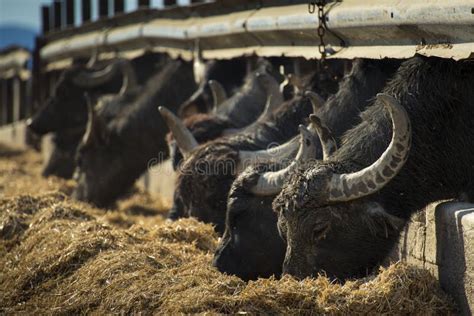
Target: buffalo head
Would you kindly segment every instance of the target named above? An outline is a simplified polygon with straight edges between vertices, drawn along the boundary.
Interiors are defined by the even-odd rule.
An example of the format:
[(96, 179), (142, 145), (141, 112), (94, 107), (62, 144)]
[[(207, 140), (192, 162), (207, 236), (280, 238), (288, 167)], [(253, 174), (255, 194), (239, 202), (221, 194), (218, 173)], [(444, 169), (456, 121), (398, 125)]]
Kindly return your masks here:
[[(57, 132), (72, 128), (85, 127), (87, 120), (87, 107), (84, 93), (89, 92), (94, 93), (94, 90), (101, 90), (105, 92), (119, 92), (122, 94), (135, 84), (134, 74), (128, 61), (120, 60), (112, 63), (101, 69), (93, 69), (83, 65), (76, 65), (64, 71), (57, 82), (52, 95), (46, 101), (35, 115), (27, 121), (28, 128), (35, 133), (41, 135), (51, 132)], [(122, 81), (122, 89), (119, 88)], [(122, 76), (118, 76), (121, 72)]]
[[(267, 195), (260, 182), (261, 174), (277, 166), (274, 164), (261, 164), (250, 167), (239, 176), (233, 184), (229, 196), (227, 210), (226, 227), (223, 238), (215, 254), (213, 264), (222, 272), (236, 275), (245, 280), (256, 279), (260, 277), (268, 277), (272, 275), (280, 275), (286, 247), (277, 230), (277, 214), (272, 211), (271, 204), (275, 196)], [(288, 167), (275, 172), (278, 176), (283, 172), (287, 172), (315, 157), (317, 150), (317, 139), (312, 132), (301, 126), (299, 140), (301, 145), (296, 156)], [(262, 195), (255, 194), (263, 188)], [(279, 164), (286, 164), (282, 160)]]
[(83, 140), (78, 148), (76, 177), (78, 181), (74, 194), (76, 198), (92, 202), (100, 206), (104, 206), (112, 203), (120, 196), (128, 191), (139, 177), (152, 165), (167, 158), (168, 154), (166, 146), (166, 125), (156, 109), (156, 104), (164, 104), (173, 111), (195, 90), (195, 85), (192, 79), (191, 65), (180, 60), (176, 60), (168, 63), (150, 78), (140, 92), (117, 108), (106, 106), (98, 107), (97, 113), (95, 107), (89, 106), (89, 118)]
[(54, 134), (52, 141), (53, 147), (51, 154), (42, 171), (42, 176), (46, 177), (51, 176), (55, 176), (67, 179), (71, 178), (74, 172), (75, 166), (75, 158), (76, 150), (84, 132), (84, 128), (78, 128)]
[[(278, 213), (278, 230), (287, 243), (287, 249), (282, 271), (300, 278), (315, 275), (323, 271), (330, 277), (342, 279), (364, 275), (385, 258), (387, 250), (397, 236), (404, 221), (385, 212), (383, 205), (377, 202), (376, 194), (400, 171), (407, 159), (411, 142), (410, 120), (405, 110), (396, 99), (387, 95), (379, 95), (376, 105), (382, 103), (389, 113), (392, 120), (393, 135), (390, 144), (384, 152), (375, 162), (364, 168), (349, 161), (339, 161), (328, 158), (324, 161), (314, 163), (306, 168), (301, 168), (290, 177), (285, 186), (273, 203), (274, 210)], [(270, 191), (277, 192), (282, 188), (281, 183), (273, 182), (276, 186), (266, 182)], [(271, 178), (272, 173), (263, 175)]]
[[(126, 173), (122, 178), (120, 175), (121, 170), (122, 152), (120, 146), (110, 146), (116, 142), (118, 136), (111, 132), (105, 121), (94, 108), (91, 102), (88, 100), (88, 121), (85, 133), (77, 149), (76, 160), (76, 171), (74, 177), (78, 184), (73, 194), (76, 199), (92, 202), (97, 205), (103, 207), (112, 203), (118, 195), (124, 192), (116, 192), (116, 187), (128, 187), (117, 182), (127, 182)], [(112, 184), (108, 179), (118, 179)]]
[[(248, 166), (258, 162), (263, 163), (281, 159), (295, 152), (299, 144), (294, 140), (280, 146), (267, 149), (255, 150), (262, 145), (256, 145), (252, 138), (254, 133), (246, 130), (228, 138), (223, 138), (198, 146), (196, 140), (190, 131), (186, 129), (183, 123), (174, 116), (161, 112), (165, 115), (168, 124), (174, 135), (185, 158), (179, 170), (174, 199), (174, 205), (170, 217), (194, 216), (203, 221), (216, 224), (216, 230), (223, 233), (227, 198), (231, 185), (237, 175)], [(263, 132), (258, 127), (266, 124), (260, 121), (255, 125), (250, 126), (255, 134)], [(264, 138), (265, 145), (272, 144), (272, 139)], [(284, 109), (293, 112), (293, 108), (289, 107)], [(262, 116), (267, 115), (268, 111), (264, 110)], [(267, 102), (267, 109), (271, 104)], [(312, 111), (317, 111), (316, 106)]]
[[(224, 89), (216, 80), (211, 80), (207, 83), (212, 93), (214, 104), (211, 111), (208, 113), (195, 114), (186, 118), (183, 123), (190, 131), (198, 144), (240, 132), (257, 120), (262, 120), (267, 119), (270, 113), (283, 102), (283, 98), (279, 90), (278, 81), (268, 72), (263, 63), (258, 70), (247, 76), (245, 84), (235, 94), (228, 98)], [(179, 141), (176, 142), (174, 133), (180, 133), (170, 126), (171, 132), (167, 138), (170, 155), (173, 162), (173, 167), (176, 169), (182, 158), (182, 153), (180, 150)]]
[[(42, 125), (41, 120), (53, 117), (52, 124), (47, 126), (54, 132), (53, 143), (54, 147), (53, 151), (42, 172), (43, 176), (48, 176), (53, 175), (64, 178), (71, 178), (75, 165), (75, 160), (76, 150), (84, 132), (86, 123), (82, 116), (87, 115), (86, 105), (81, 103), (85, 101), (85, 97), (81, 95), (73, 102), (63, 104), (60, 107), (58, 102), (67, 102), (67, 99), (63, 100), (51, 98), (51, 103), (45, 107), (35, 116), (38, 120), (33, 119), (30, 125), (32, 128)], [(129, 101), (130, 98), (138, 92), (137, 80), (132, 65), (127, 60), (119, 60), (114, 63), (114, 67), (119, 68), (122, 75), (122, 86), (118, 94), (111, 94), (100, 96), (96, 106), (102, 109), (106, 108), (109, 115), (116, 112)], [(96, 73), (95, 77), (102, 77), (101, 81), (97, 79), (91, 87), (100, 86), (100, 83), (106, 82), (105, 74), (100, 76)], [(64, 83), (60, 83), (55, 91), (59, 92), (64, 88)], [(82, 85), (84, 89), (79, 89), (76, 82), (76, 89), (74, 93), (86, 89), (86, 85)], [(72, 113), (75, 117), (73, 118), (69, 117)], [(114, 76), (110, 72), (107, 76)], [(77, 81), (82, 77), (75, 77)], [(90, 75), (84, 78), (91, 79)], [(61, 125), (54, 123), (59, 121)], [(67, 126), (63, 128), (63, 123)], [(70, 122), (75, 119), (74, 123)], [(53, 113), (49, 113), (50, 109)]]

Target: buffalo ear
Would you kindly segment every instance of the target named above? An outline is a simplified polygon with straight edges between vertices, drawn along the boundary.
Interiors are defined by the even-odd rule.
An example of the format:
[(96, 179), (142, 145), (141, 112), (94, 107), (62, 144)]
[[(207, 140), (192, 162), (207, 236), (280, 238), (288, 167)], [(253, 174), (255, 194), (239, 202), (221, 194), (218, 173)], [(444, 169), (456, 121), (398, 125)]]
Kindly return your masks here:
[(107, 135), (107, 130), (105, 124), (99, 116), (98, 116), (89, 96), (86, 92), (85, 94), (86, 99), (88, 114), (88, 120), (85, 132), (83, 138), (83, 142), (84, 146), (102, 145), (106, 143), (108, 138)]
[(370, 231), (374, 234), (382, 234), (383, 237), (387, 238), (397, 232), (403, 229), (405, 222), (404, 220), (391, 214), (387, 213), (381, 205), (377, 203), (371, 203), (366, 207), (365, 220), (366, 224)]

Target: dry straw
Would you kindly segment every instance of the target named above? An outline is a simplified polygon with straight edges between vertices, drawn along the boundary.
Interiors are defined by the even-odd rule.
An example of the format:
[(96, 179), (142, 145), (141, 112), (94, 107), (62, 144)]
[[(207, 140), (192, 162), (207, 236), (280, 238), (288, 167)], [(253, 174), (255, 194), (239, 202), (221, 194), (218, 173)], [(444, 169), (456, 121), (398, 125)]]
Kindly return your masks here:
[(331, 283), (326, 277), (297, 281), (290, 277), (279, 279), (264, 279), (247, 283), (235, 277), (223, 275), (211, 267), (212, 253), (217, 243), (217, 237), (211, 226), (187, 218), (171, 223), (163, 220), (162, 202), (139, 191), (118, 203), (118, 210), (105, 211), (69, 199), (70, 185), (58, 179), (46, 180), (39, 177), (39, 157), (31, 152), (11, 154), (0, 147), (0, 191), (4, 196), (0, 201), (0, 313), (56, 314), (77, 313), (107, 314), (112, 313), (174, 314), (179, 313), (324, 314), (384, 314), (397, 315), (416, 314), (421, 315), (453, 313), (452, 303), (440, 289), (438, 283), (428, 271), (398, 263), (380, 271), (378, 275), (342, 284)]

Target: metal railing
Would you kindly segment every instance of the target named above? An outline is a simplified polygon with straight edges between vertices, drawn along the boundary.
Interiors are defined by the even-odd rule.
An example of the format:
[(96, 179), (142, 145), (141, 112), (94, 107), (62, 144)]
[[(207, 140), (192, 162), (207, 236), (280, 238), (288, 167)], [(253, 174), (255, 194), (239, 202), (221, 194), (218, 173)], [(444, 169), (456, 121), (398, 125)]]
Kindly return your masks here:
[[(323, 52), (327, 58), (408, 58), (417, 53), (432, 56), (459, 59), (469, 58), (474, 50), (474, 6), (471, 0), (454, 0), (443, 2), (435, 0), (414, 0), (410, 1), (386, 0), (370, 0), (366, 1), (350, 0), (330, 2), (324, 6), (322, 14), (310, 13), (307, 1), (250, 1), (221, 0), (216, 2), (183, 8), (173, 8), (162, 10), (152, 10), (120, 16), (103, 22), (99, 21), (75, 30), (74, 37), (71, 32), (60, 32), (46, 38), (47, 42), (41, 53), (41, 59), (51, 62), (66, 58), (86, 56), (95, 48), (105, 55), (122, 54), (139, 49), (164, 52), (190, 60), (195, 45), (198, 41), (204, 58), (231, 58), (246, 55), (302, 57), (309, 58), (321, 58)], [(324, 40), (319, 34), (321, 17), (324, 17)]]
[(10, 47), (0, 52), (0, 126), (6, 125), (20, 120), (25, 118), (31, 114), (31, 108), (29, 100), (30, 92), (30, 72), (26, 66), (31, 54), (26, 49), (19, 47)]

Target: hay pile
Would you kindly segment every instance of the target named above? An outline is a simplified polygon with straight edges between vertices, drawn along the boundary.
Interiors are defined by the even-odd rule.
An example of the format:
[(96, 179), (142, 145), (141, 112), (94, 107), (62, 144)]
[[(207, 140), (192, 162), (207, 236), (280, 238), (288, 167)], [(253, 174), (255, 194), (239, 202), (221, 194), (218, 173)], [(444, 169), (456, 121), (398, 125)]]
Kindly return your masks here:
[[(22, 194), (35, 194), (55, 192), (61, 192), (68, 196), (71, 194), (75, 184), (73, 180), (65, 180), (60, 178), (54, 177), (45, 178), (41, 176), (41, 171), (43, 166), (42, 157), (39, 153), (32, 151), (26, 151), (21, 149), (10, 147), (0, 143), (0, 197), (12, 197)], [(146, 224), (162, 222), (164, 216), (167, 212), (170, 206), (170, 201), (166, 201), (157, 196), (153, 196), (139, 188), (135, 188), (127, 196), (117, 202), (116, 210), (120, 212), (107, 212), (108, 221), (123, 227), (128, 227), (137, 223)], [(80, 207), (91, 207), (85, 204)], [(101, 211), (103, 215), (106, 212)]]
[(0, 197), (13, 196), (23, 193), (38, 193), (54, 191), (59, 191), (69, 195), (73, 188), (74, 182), (56, 178), (50, 178), (46, 179), (41, 177), (42, 161), (41, 155), (32, 151), (26, 151), (0, 144)]
[[(380, 271), (378, 276), (342, 284), (332, 284), (324, 277), (299, 281), (286, 277), (280, 280), (270, 279), (246, 283), (235, 277), (223, 275), (211, 267), (212, 254), (218, 240), (211, 226), (187, 219), (171, 223), (164, 221), (160, 215), (136, 214), (132, 211), (108, 212), (71, 200), (63, 192), (15, 195), (0, 199), (0, 313), (139, 313), (236, 313), (240, 312), (290, 314), (366, 314), (371, 313), (394, 314), (447, 314), (453, 311), (450, 301), (440, 290), (436, 280), (426, 271), (398, 263)], [(123, 219), (114, 221), (118, 215)]]

